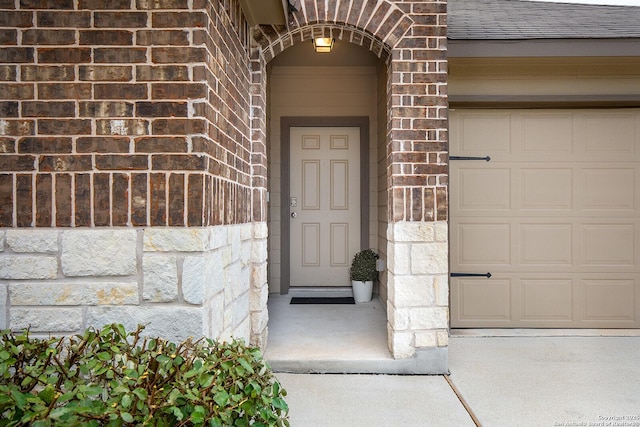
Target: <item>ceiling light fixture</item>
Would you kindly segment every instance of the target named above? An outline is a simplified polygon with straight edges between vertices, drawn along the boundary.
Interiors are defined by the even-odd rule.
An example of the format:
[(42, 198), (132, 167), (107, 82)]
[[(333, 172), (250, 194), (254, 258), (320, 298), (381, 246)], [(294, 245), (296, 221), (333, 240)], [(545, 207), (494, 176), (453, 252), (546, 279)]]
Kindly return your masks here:
[(332, 38), (314, 38), (313, 41), (314, 48), (315, 52), (320, 53), (327, 53), (331, 52), (332, 49), (334, 44), (334, 39)]

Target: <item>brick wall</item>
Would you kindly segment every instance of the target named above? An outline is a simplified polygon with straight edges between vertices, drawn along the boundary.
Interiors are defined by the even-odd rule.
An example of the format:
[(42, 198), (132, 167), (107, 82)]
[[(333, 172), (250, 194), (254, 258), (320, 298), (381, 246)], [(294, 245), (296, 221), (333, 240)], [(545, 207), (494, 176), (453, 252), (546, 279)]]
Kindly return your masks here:
[(252, 220), (251, 175), (249, 34), (237, 1), (115, 0), (0, 1), (0, 148), (0, 226), (16, 227), (155, 226), (193, 226), (246, 223)]

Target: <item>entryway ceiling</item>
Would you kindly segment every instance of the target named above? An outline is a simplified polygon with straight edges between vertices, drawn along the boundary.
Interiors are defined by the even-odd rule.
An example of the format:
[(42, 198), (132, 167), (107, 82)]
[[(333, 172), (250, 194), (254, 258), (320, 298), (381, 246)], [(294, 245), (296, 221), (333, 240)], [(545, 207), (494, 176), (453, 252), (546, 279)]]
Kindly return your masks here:
[(241, 6), (247, 20), (251, 26), (260, 25), (285, 25), (289, 4), (289, 0), (240, 0)]

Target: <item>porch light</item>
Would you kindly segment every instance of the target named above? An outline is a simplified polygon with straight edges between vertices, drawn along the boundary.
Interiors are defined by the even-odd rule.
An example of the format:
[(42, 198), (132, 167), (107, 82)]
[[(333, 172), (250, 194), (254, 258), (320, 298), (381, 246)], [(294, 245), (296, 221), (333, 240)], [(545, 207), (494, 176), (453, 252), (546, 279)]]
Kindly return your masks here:
[(334, 43), (334, 39), (332, 38), (315, 38), (313, 41), (314, 48), (315, 52), (320, 53), (327, 53), (331, 52)]

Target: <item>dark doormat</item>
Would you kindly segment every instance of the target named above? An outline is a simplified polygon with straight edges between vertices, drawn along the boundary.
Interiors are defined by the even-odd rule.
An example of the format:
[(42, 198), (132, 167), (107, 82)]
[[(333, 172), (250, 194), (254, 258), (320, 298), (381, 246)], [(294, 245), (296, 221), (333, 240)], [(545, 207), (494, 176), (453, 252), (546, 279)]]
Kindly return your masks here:
[(290, 303), (291, 304), (355, 304), (354, 297), (292, 297)]

